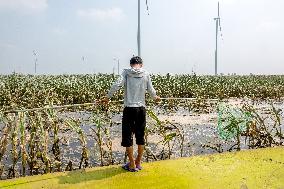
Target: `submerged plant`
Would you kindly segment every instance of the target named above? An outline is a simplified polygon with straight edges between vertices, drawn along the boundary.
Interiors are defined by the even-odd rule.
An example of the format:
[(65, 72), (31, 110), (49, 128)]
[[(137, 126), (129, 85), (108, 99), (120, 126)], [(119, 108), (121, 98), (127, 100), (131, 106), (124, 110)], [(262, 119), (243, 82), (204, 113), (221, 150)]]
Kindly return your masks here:
[(270, 104), (271, 107), (269, 111), (269, 116), (262, 116), (254, 107), (247, 105), (244, 106), (244, 109), (251, 112), (251, 113), (253, 117), (253, 121), (244, 134), (248, 140), (248, 146), (251, 148), (256, 148), (271, 147), (274, 145), (283, 145), (283, 141), (284, 137), (282, 133), (281, 126), (282, 125), (281, 120), (281, 114), (282, 110), (278, 109), (275, 108), (273, 104)]
[(1, 111), (0, 117), (4, 124), (4, 128), (2, 130), (2, 134), (3, 132), (0, 142), (0, 177), (1, 177), (5, 168), (1, 163), (7, 148), (8, 144), (9, 135), (11, 131), (13, 126), (14, 114), (8, 114), (4, 115)]
[(51, 162), (50, 158), (48, 154), (49, 136), (49, 125), (45, 123), (43, 116), (41, 112), (37, 112), (36, 115), (37, 119), (37, 123), (39, 134), (38, 140), (40, 141), (38, 149), (38, 156), (44, 164), (44, 171), (45, 173), (49, 173), (50, 172)]
[(17, 115), (14, 114), (13, 119), (10, 125), (11, 129), (11, 136), (12, 152), (12, 165), (10, 169), (9, 170), (8, 177), (10, 178), (14, 178), (16, 175), (16, 171), (15, 167), (19, 158), (17, 147), (18, 147), (18, 130), (19, 128), (17, 124)]
[(237, 150), (240, 150), (241, 147), (240, 147), (242, 131), (243, 133), (253, 121), (252, 114), (250, 111), (246, 111), (242, 109), (235, 107), (230, 107), (223, 104), (219, 104), (218, 109), (218, 124), (217, 129), (218, 133), (221, 138), (226, 140), (234, 138), (236, 139), (236, 142)]
[(60, 143), (59, 135), (60, 125), (60, 121), (57, 115), (57, 112), (53, 109), (51, 108), (46, 110), (46, 114), (48, 119), (48, 123), (49, 123), (51, 128), (53, 132), (53, 141), (52, 150), (54, 157), (55, 160), (54, 165), (57, 171), (61, 171), (61, 161), (60, 152), (59, 141)]
[(92, 123), (95, 125), (91, 128), (94, 134), (94, 139), (99, 150), (100, 161), (100, 165), (103, 166), (104, 164), (104, 156), (106, 155), (108, 160), (108, 164), (114, 164), (113, 152), (112, 147), (113, 146), (110, 132), (110, 128), (114, 125), (111, 119), (107, 114), (107, 112), (96, 110), (97, 111), (93, 112)]
[[(155, 125), (154, 130), (155, 131), (162, 137), (162, 140), (157, 143), (162, 143), (163, 149), (162, 147), (162, 151), (160, 154), (160, 159), (165, 159), (166, 157), (169, 159), (170, 159), (173, 152), (173, 147), (174, 147), (176, 143), (174, 142), (178, 139), (179, 139), (180, 155), (183, 156), (184, 137), (184, 133), (182, 127), (180, 128), (166, 120), (167, 121), (161, 121), (158, 117), (154, 112), (153, 110), (148, 109), (147, 112), (148, 116), (154, 120), (155, 121)], [(167, 147), (167, 151), (166, 153), (165, 146)]]
[(80, 142), (82, 146), (81, 160), (80, 161), (79, 168), (80, 170), (83, 166), (84, 168), (88, 167), (89, 154), (87, 149), (87, 145), (86, 138), (81, 127), (80, 126), (80, 121), (73, 118), (69, 119), (68, 119), (65, 121), (66, 125), (73, 129), (78, 135), (79, 137)]
[(26, 113), (24, 112), (19, 112), (18, 115), (18, 121), (20, 133), (20, 148), (21, 152), (22, 166), (22, 173), (24, 177), (26, 174), (26, 168), (28, 160), (29, 162), (31, 161), (28, 159), (28, 155), (26, 149), (26, 132), (25, 134), (26, 126)]

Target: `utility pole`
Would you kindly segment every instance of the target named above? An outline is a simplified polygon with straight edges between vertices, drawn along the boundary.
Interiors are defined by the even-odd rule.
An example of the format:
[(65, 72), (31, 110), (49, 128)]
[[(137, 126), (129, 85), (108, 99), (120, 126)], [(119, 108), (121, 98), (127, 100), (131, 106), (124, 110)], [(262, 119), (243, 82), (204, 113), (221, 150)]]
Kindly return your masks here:
[(120, 68), (119, 63), (120, 65), (120, 60), (119, 59), (117, 60), (118, 66), (118, 76), (120, 73), (119, 72)]
[(120, 71), (119, 73), (120, 67), (120, 62), (119, 58), (113, 58), (114, 61), (117, 61), (117, 70), (119, 76)]
[(36, 75), (37, 71), (37, 61), (38, 63), (37, 52), (36, 54), (35, 50), (33, 50), (34, 60), (34, 71)]
[(217, 75), (218, 74), (217, 69), (218, 56), (217, 52), (218, 54), (218, 20), (220, 19), (216, 18), (215, 17), (216, 25), (216, 40), (215, 55), (215, 75)]
[(214, 19), (216, 22), (216, 40), (215, 55), (215, 75), (219, 74), (218, 73), (218, 36), (219, 28), (221, 33), (221, 25), (220, 21), (221, 22), (219, 11), (219, 1), (218, 3), (218, 17), (214, 18)]
[(138, 0), (138, 28), (137, 37), (138, 51), (138, 56), (141, 57), (141, 27), (140, 22), (141, 24), (140, 19), (140, 0)]

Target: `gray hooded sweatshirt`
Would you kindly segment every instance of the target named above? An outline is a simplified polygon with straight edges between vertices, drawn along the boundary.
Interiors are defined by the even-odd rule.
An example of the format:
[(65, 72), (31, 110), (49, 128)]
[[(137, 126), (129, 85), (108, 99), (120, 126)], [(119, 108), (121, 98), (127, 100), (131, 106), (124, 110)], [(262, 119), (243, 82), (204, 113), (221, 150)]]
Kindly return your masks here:
[(124, 86), (124, 107), (146, 107), (145, 102), (145, 94), (147, 90), (150, 95), (150, 96), (154, 98), (156, 96), (156, 92), (152, 85), (151, 79), (149, 73), (145, 70), (141, 68), (136, 69), (134, 68), (130, 68), (128, 69), (124, 69), (120, 77), (112, 86), (107, 96), (109, 98), (111, 98), (116, 91), (122, 86)]

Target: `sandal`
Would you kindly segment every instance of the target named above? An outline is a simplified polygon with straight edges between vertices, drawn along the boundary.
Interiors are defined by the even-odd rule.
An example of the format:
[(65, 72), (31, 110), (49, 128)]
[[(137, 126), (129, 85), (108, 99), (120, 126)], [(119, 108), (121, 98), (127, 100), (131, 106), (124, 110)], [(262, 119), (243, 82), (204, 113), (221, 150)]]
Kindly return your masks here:
[(140, 165), (136, 165), (136, 167), (138, 170), (142, 170), (142, 166)]
[(130, 162), (129, 162), (122, 166), (123, 169), (128, 171), (131, 172), (137, 172), (138, 170), (138, 168), (130, 168), (129, 165), (130, 167)]

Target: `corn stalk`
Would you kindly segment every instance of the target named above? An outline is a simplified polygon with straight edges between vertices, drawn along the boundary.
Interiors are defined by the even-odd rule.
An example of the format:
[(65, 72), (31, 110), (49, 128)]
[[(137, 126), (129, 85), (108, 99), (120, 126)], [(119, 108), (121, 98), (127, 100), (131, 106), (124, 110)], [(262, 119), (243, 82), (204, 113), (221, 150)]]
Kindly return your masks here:
[(81, 127), (80, 126), (80, 121), (73, 118), (72, 118), (65, 121), (66, 125), (73, 129), (78, 135), (79, 137), (80, 142), (82, 146), (82, 151), (81, 158), (79, 166), (79, 168), (80, 170), (83, 166), (84, 168), (88, 167), (89, 154), (87, 149), (87, 145), (86, 138)]
[(100, 158), (100, 163), (102, 167), (104, 165), (103, 156), (104, 152), (103, 147), (102, 128), (103, 127), (101, 118), (98, 115), (98, 111), (97, 113), (93, 115), (93, 121), (95, 125), (95, 128), (91, 128), (95, 135), (94, 139), (96, 142), (98, 146), (99, 150)]
[(26, 174), (26, 168), (28, 160), (28, 155), (26, 149), (26, 136), (25, 132), (26, 128), (26, 113), (22, 112), (21, 111), (18, 115), (19, 119), (18, 121), (20, 133), (20, 146), (22, 162), (22, 175), (25, 176)]
[(39, 130), (39, 137), (40, 145), (41, 147), (39, 148), (40, 152), (39, 151), (38, 155), (44, 164), (45, 166), (44, 171), (45, 173), (49, 173), (50, 171), (51, 161), (48, 155), (48, 151), (49, 131), (49, 127), (48, 125), (44, 125), (45, 122), (44, 121), (41, 113), (39, 112), (37, 112), (37, 123)]
[(12, 122), (13, 118), (12, 118), (11, 114), (7, 115), (2, 114), (2, 112), (1, 111), (0, 117), (4, 124), (4, 127), (2, 131), (3, 134), (0, 141), (0, 177), (1, 177), (3, 173), (5, 168), (3, 164), (2, 166), (2, 159), (4, 156), (5, 155), (8, 143), (8, 141), (9, 135), (12, 129)]
[[(57, 112), (53, 109), (47, 109), (46, 112), (48, 119), (49, 124), (53, 131), (53, 141), (52, 150), (54, 157), (55, 162), (54, 163), (54, 167), (56, 170), (57, 171), (61, 171), (61, 162), (60, 151), (59, 142), (60, 142), (59, 135), (59, 119), (57, 116)], [(46, 133), (44, 134), (48, 135), (48, 133)]]
[(30, 175), (33, 175), (35, 171), (39, 170), (38, 169), (37, 162), (37, 152), (36, 147), (38, 142), (37, 139), (37, 127), (35, 113), (33, 112), (29, 114), (29, 123), (28, 127), (29, 133), (29, 155), (28, 159), (31, 161), (28, 161), (30, 171)]
[[(158, 117), (152, 110), (148, 109), (147, 112), (147, 113), (152, 119), (156, 121), (156, 125), (155, 129), (157, 130), (159, 135), (163, 138), (162, 140), (158, 142), (158, 144), (161, 143), (163, 144), (163, 149), (161, 153), (161, 158), (159, 159), (165, 159), (166, 157), (169, 159), (170, 159), (172, 154), (172, 150), (175, 144), (175, 142), (172, 142), (179, 136), (177, 135), (182, 133), (181, 132), (179, 129), (177, 133), (175, 130), (177, 128), (176, 126), (174, 127), (166, 126), (169, 125), (169, 121), (163, 122), (165, 121), (161, 121)], [(165, 154), (165, 145), (167, 148), (168, 154)], [(182, 144), (183, 146), (183, 142), (182, 140)]]
[(14, 178), (16, 175), (16, 169), (15, 169), (17, 162), (19, 158), (19, 154), (17, 150), (18, 142), (18, 130), (19, 128), (16, 122), (17, 120), (17, 115), (14, 114), (13, 119), (10, 125), (12, 130), (11, 131), (11, 136), (12, 152), (12, 165), (9, 169), (8, 177), (10, 178)]

